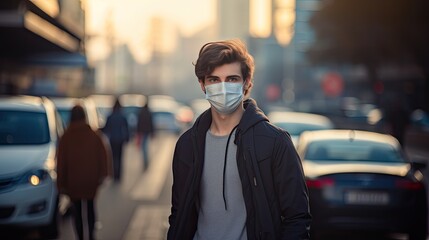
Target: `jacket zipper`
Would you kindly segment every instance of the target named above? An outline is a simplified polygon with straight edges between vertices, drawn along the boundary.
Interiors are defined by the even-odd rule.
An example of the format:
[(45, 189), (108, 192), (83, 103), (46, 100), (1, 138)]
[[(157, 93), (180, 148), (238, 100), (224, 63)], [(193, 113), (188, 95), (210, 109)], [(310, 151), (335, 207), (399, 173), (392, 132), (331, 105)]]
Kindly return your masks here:
[[(249, 155), (251, 166), (251, 172), (252, 176), (251, 176), (253, 181), (252, 182), (254, 188), (258, 187), (257, 179), (256, 178), (254, 166), (253, 162), (251, 158), (251, 149), (249, 148), (248, 147), (247, 152)], [(257, 225), (257, 221), (256, 220), (258, 217), (258, 212), (257, 214), (255, 203), (253, 203), (254, 207), (254, 214), (256, 214), (254, 220), (255, 227)], [(263, 232), (259, 231), (257, 237), (258, 240), (261, 240), (262, 238), (262, 233)], [(246, 153), (243, 154), (244, 161), (247, 165), (248, 161), (246, 159)]]
[[(258, 185), (255, 173), (255, 167), (251, 158), (250, 160), (252, 172), (253, 183), (254, 187), (257, 187)], [(252, 158), (251, 154), (251, 150), (250, 148), (246, 149), (248, 150), (249, 157)], [(246, 160), (245, 154), (244, 157)]]

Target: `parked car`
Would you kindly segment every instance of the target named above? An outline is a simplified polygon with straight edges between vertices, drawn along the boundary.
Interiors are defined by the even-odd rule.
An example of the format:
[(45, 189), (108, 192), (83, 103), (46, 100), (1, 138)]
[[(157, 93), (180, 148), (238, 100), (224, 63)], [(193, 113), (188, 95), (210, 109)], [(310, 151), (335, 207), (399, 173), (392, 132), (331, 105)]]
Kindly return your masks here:
[(63, 131), (63, 125), (52, 101), (45, 97), (23, 96), (0, 96), (0, 225), (9, 226), (38, 227), (43, 239), (56, 238), (58, 232), (59, 196), (56, 186), (56, 150), (57, 142)]
[(190, 102), (190, 106), (194, 113), (194, 117), (192, 121), (193, 122), (205, 111), (211, 107), (210, 102), (209, 104), (208, 100), (202, 98), (200, 99), (195, 99)]
[(165, 95), (153, 95), (149, 97), (149, 107), (152, 113), (154, 127), (156, 131), (163, 131), (175, 133), (175, 134), (179, 134), (186, 128), (187, 124), (181, 121), (180, 114), (178, 113), (184, 113), (190, 109), (184, 109), (182, 104), (176, 101), (173, 97)]
[[(416, 109), (412, 111), (411, 110), (409, 117), (409, 121), (406, 122), (406, 124), (413, 128), (417, 131), (425, 132), (429, 132), (429, 113), (426, 112), (421, 109)], [(386, 122), (385, 115), (385, 111), (379, 108), (375, 108), (369, 112), (367, 120), (368, 124), (372, 125), (374, 126), (376, 130), (381, 131), (385, 130), (385, 120)]]
[[(138, 117), (140, 110), (146, 102), (146, 96), (142, 94), (121, 94), (117, 96), (122, 107), (122, 112), (126, 118), (129, 128), (130, 136), (134, 136), (137, 128)], [(108, 117), (111, 113), (116, 99), (116, 95), (104, 94), (94, 94), (87, 97), (94, 102), (97, 110), (99, 122), (99, 126), (103, 128)]]
[(415, 128), (424, 132), (429, 132), (429, 113), (426, 112), (421, 109), (415, 109), (411, 114), (411, 123)]
[(99, 130), (99, 123), (97, 111), (95, 103), (92, 99), (88, 98), (84, 98), (62, 97), (51, 97), (50, 99), (53, 101), (63, 121), (65, 126), (68, 126), (70, 121), (71, 109), (77, 104), (81, 105), (85, 111), (87, 121), (93, 130)]
[(191, 127), (194, 122), (195, 116), (195, 114), (192, 108), (189, 106), (185, 104), (180, 103), (176, 113), (176, 119), (182, 127), (182, 130), (186, 130)]
[(296, 148), (299, 136), (305, 131), (309, 131), (330, 129), (334, 129), (334, 124), (329, 118), (322, 115), (303, 112), (283, 111), (273, 111), (267, 114), (268, 119), (269, 118), (270, 122), (279, 127), (288, 131), (291, 136), (293, 142)]
[(91, 99), (95, 104), (97, 110), (97, 114), (99, 122), (99, 124), (98, 124), (100, 128), (104, 127), (107, 118), (111, 112), (115, 101), (115, 97), (114, 95), (104, 94), (94, 94), (87, 97), (87, 98)]
[(408, 234), (410, 240), (421, 240), (426, 239), (427, 231), (427, 198), (426, 191), (421, 170), (426, 166), (422, 163), (413, 162), (408, 159), (397, 140), (393, 136), (371, 132), (348, 130), (325, 130), (305, 132), (300, 137), (297, 150), (303, 162), (303, 167), (309, 191), (310, 207), (313, 218), (311, 232), (314, 239), (318, 239), (327, 233), (346, 231), (390, 233), (397, 233)]
[(119, 100), (122, 106), (122, 111), (126, 117), (129, 128), (130, 136), (134, 136), (137, 130), (138, 119), (141, 109), (144, 105), (146, 102), (146, 96), (142, 94), (123, 94), (119, 96)]

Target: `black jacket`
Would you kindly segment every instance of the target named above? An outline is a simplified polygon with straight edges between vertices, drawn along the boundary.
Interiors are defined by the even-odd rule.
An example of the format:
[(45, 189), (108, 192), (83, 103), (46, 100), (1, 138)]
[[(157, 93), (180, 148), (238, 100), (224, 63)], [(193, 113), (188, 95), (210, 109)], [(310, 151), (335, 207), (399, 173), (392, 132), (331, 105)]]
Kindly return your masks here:
[[(254, 100), (245, 100), (245, 112), (236, 130), (235, 143), (237, 147), (237, 165), (241, 180), (247, 215), (246, 226), (248, 239), (290, 239), (309, 239), (309, 228), (311, 217), (309, 210), (308, 191), (306, 186), (300, 159), (287, 132), (269, 123), (268, 119), (256, 105)], [(211, 113), (209, 109), (198, 118), (192, 128), (185, 132), (179, 139), (176, 145), (173, 160), (173, 178), (171, 214), (169, 218), (170, 227), (168, 231), (168, 239), (181, 240), (192, 239), (195, 233), (198, 221), (199, 187), (202, 174), (202, 167), (204, 162), (205, 140), (206, 133), (211, 124)]]

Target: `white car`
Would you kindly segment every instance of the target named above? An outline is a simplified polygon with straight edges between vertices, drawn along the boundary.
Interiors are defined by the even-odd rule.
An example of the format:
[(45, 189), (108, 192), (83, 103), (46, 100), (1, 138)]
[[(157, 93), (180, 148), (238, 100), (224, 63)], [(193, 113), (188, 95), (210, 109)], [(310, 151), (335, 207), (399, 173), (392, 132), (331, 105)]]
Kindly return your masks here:
[(43, 239), (55, 238), (58, 233), (58, 207), (59, 197), (56, 186), (56, 149), (58, 138), (63, 134), (63, 125), (60, 117), (52, 101), (44, 97), (22, 96), (0, 96), (0, 103), (0, 225), (7, 226), (37, 227)]
[(296, 148), (298, 141), (299, 137), (303, 132), (308, 131), (320, 130), (333, 129), (334, 125), (332, 121), (327, 117), (322, 115), (303, 112), (283, 111), (274, 111), (269, 113), (267, 117), (269, 118), (270, 122), (279, 127), (288, 131), (291, 136), (293, 142)]
[(149, 98), (149, 107), (152, 114), (155, 131), (165, 131), (177, 134), (179, 134), (185, 129), (186, 125), (180, 118), (181, 118), (179, 114), (181, 110), (186, 110), (181, 113), (189, 112), (189, 109), (184, 109), (183, 106), (172, 97), (167, 95), (150, 95)]
[(141, 109), (145, 104), (147, 100), (146, 96), (142, 94), (122, 94), (119, 96), (119, 100), (122, 106), (122, 111), (125, 116), (127, 120), (128, 125), (130, 134), (130, 136), (134, 136), (134, 135), (137, 131), (138, 119)]
[(106, 122), (107, 118), (111, 112), (114, 104), (115, 102), (115, 97), (114, 95), (102, 94), (94, 94), (87, 97), (87, 98), (92, 100), (95, 104), (96, 107), (99, 124), (98, 124), (100, 128), (103, 128)]
[(68, 126), (70, 120), (71, 110), (76, 104), (80, 105), (84, 108), (87, 122), (90, 126), (95, 131), (99, 129), (99, 122), (97, 110), (95, 103), (92, 98), (84, 98), (62, 97), (51, 97), (50, 100), (52, 100), (56, 108), (62, 119), (65, 126)]

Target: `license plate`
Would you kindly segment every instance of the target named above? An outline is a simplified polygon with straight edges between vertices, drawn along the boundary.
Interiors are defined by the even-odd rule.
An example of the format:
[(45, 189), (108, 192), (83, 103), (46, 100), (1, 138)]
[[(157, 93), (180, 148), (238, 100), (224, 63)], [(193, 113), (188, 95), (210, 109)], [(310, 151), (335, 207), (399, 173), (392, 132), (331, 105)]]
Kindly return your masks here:
[(348, 204), (370, 205), (386, 205), (388, 204), (390, 200), (389, 198), (389, 194), (384, 192), (375, 192), (355, 191), (350, 191), (345, 193), (345, 203)]

